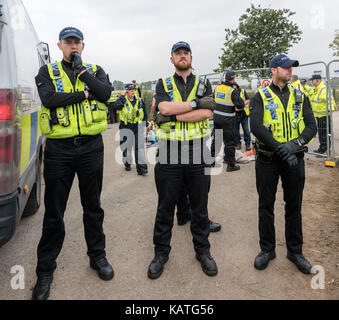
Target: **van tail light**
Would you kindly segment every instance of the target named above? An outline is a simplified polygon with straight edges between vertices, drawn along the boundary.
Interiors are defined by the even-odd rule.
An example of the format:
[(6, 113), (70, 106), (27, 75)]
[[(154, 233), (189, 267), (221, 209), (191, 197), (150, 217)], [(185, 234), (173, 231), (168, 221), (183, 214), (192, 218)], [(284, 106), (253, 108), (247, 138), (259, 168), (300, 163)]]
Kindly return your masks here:
[(12, 120), (14, 115), (14, 111), (15, 95), (13, 90), (1, 90), (0, 88), (0, 121), (3, 120)]
[(8, 90), (0, 89), (0, 194), (7, 194), (13, 191), (14, 181), (17, 180), (17, 164), (15, 164), (16, 149), (15, 124), (15, 95), (16, 90)]
[(13, 155), (13, 139), (14, 125), (13, 121), (15, 108), (14, 107), (15, 102), (14, 91), (12, 90), (0, 90), (0, 164), (9, 163), (13, 160), (12, 153)]

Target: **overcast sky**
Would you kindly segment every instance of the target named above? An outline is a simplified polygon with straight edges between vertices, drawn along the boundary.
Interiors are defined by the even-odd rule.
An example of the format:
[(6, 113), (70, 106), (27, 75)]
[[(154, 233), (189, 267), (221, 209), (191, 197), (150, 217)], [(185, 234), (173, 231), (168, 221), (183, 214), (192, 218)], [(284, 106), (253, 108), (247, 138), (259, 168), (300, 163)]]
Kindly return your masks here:
[(41, 41), (49, 43), (52, 57), (57, 60), (61, 59), (61, 53), (57, 47), (59, 31), (66, 26), (73, 26), (79, 28), (84, 34), (86, 47), (82, 57), (84, 61), (101, 65), (110, 76), (110, 80), (120, 80), (126, 83), (134, 79), (138, 82), (158, 79), (173, 74), (173, 67), (170, 61), (170, 49), (175, 42), (183, 40), (190, 43), (193, 54), (193, 63), (197, 74), (211, 73), (218, 65), (225, 37), (225, 28), (236, 28), (239, 23), (239, 18), (252, 3), (256, 5), (260, 4), (264, 7), (270, 7), (275, 9), (288, 8), (297, 13), (292, 18), (299, 26), (303, 32), (301, 41), (290, 50), (289, 55), (302, 63), (306, 63), (321, 60), (327, 62), (333, 59), (332, 52), (328, 47), (329, 43), (333, 41), (335, 29), (339, 29), (339, 21), (338, 17), (339, 7), (338, 1), (328, 1), (321, 3), (317, 0), (287, 0), (275, 1), (271, 0), (255, 1), (240, 0), (236, 1), (222, 0), (197, 0), (193, 1), (177, 0), (166, 1), (146, 0), (113, 1), (107, 0), (60, 0), (56, 1), (38, 0), (22, 0)]

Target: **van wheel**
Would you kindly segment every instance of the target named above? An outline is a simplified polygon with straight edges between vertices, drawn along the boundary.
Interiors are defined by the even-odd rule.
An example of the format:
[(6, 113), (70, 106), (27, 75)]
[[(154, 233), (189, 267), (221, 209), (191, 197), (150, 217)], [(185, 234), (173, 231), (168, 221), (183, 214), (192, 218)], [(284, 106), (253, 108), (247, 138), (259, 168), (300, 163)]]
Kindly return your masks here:
[(36, 180), (34, 184), (28, 200), (26, 204), (25, 208), (23, 212), (22, 217), (26, 217), (34, 215), (38, 210), (40, 206), (41, 202), (41, 165), (40, 161), (37, 161), (37, 165), (38, 165), (37, 169), (37, 173)]

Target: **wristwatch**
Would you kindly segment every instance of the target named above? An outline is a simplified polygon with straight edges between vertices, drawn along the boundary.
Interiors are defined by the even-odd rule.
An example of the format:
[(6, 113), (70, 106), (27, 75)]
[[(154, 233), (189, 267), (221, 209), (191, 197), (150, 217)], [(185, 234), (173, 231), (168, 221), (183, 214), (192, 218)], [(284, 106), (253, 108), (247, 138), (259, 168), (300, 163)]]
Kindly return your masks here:
[(190, 106), (193, 110), (194, 109), (197, 107), (197, 102), (195, 100), (191, 100), (193, 101), (190, 101)]
[(297, 141), (300, 147), (302, 147), (306, 144), (304, 139), (302, 138), (298, 138)]

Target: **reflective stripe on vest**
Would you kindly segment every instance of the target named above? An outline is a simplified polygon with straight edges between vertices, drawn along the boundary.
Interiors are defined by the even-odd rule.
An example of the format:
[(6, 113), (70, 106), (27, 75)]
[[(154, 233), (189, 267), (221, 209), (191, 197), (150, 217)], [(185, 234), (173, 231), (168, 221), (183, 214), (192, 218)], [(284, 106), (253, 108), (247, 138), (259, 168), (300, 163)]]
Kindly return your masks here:
[[(183, 141), (188, 141), (205, 137), (210, 134), (209, 119), (195, 122), (179, 122), (181, 121), (163, 123), (157, 129), (157, 135), (158, 139), (168, 140)], [(172, 102), (183, 102), (180, 92), (175, 83), (173, 76), (168, 78), (162, 79), (164, 88), (170, 98)], [(206, 85), (206, 81), (199, 77), (195, 75), (195, 82), (194, 86), (187, 99), (187, 101), (191, 101), (197, 98), (196, 94), (199, 82)]]
[[(107, 128), (107, 109), (106, 105), (98, 101), (94, 101), (85, 100), (80, 103), (64, 107), (48, 108), (41, 106), (40, 125), (42, 132), (47, 138), (54, 139), (59, 139), (68, 138), (80, 135), (96, 135), (106, 130)], [(55, 91), (68, 93), (84, 91), (86, 87), (84, 82), (81, 81), (78, 75), (74, 88), (72, 83), (65, 72), (62, 67), (62, 62), (47, 65), (48, 71), (55, 87)], [(94, 75), (97, 69), (97, 66), (83, 63), (88, 71)]]
[[(258, 89), (263, 101), (264, 112), (263, 123), (272, 133), (274, 139), (279, 142), (282, 143), (298, 138), (304, 129), (305, 125), (303, 119), (303, 102), (301, 104), (297, 104), (294, 90), (289, 86), (290, 94), (286, 111), (279, 97), (268, 87)], [(304, 94), (303, 96), (303, 100), (304, 102)]]
[(106, 102), (111, 103), (116, 102), (118, 98), (118, 93), (114, 91), (113, 92), (112, 90), (111, 95), (108, 101)]
[(220, 115), (227, 117), (231, 117), (236, 115), (235, 111), (234, 113), (225, 113), (220, 111), (216, 111), (215, 109), (214, 113)]

